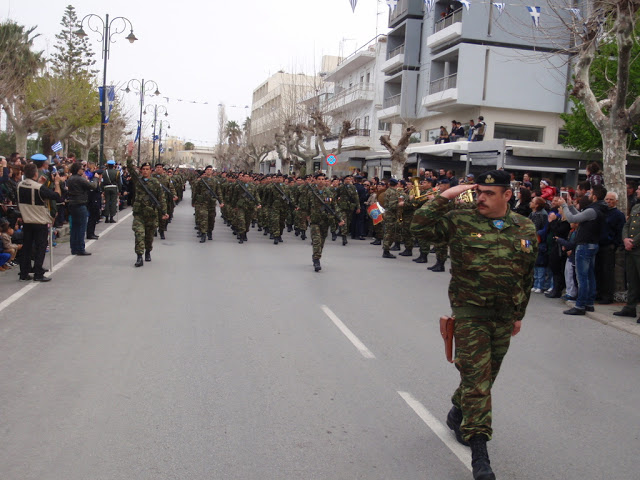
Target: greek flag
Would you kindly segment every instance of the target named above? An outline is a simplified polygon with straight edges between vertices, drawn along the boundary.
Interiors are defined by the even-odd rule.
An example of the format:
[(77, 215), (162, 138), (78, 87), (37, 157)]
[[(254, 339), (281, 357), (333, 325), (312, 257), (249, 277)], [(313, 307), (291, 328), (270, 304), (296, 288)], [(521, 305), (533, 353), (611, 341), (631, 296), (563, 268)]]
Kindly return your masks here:
[(105, 92), (103, 87), (99, 87), (100, 107), (104, 120), (104, 124), (109, 123), (110, 114), (114, 104), (115, 100), (115, 90), (114, 86), (107, 86), (106, 89), (106, 103), (105, 100)]
[(355, 10), (357, 3), (358, 0), (350, 0), (351, 8), (352, 6), (352, 11), (355, 12)]
[(57, 152), (63, 149), (63, 146), (61, 142), (59, 141), (57, 142), (51, 146), (51, 150), (54, 152)]
[(460, 4), (461, 3), (466, 7), (467, 11), (469, 11), (471, 2), (469, 1), (471, 0), (460, 0)]
[(493, 5), (497, 8), (498, 12), (498, 18), (501, 16), (505, 8), (506, 4), (504, 3), (495, 3), (494, 1)]
[(435, 4), (435, 0), (425, 0), (426, 8), (428, 13), (430, 13), (433, 9)]
[(536, 28), (539, 28), (540, 24), (540, 17), (541, 7), (537, 6), (529, 6), (525, 7), (527, 8), (532, 18), (533, 23)]
[(159, 138), (158, 134), (157, 136), (156, 134), (153, 138), (154, 141), (157, 141)]
[(582, 16), (579, 8), (566, 8), (564, 9), (570, 12), (575, 16), (577, 20), (582, 20)]
[(140, 137), (141, 128), (141, 124), (139, 120), (138, 122), (138, 126), (137, 127), (135, 139), (134, 138), (134, 143), (138, 142), (138, 141)]
[(165, 151), (164, 147), (162, 146), (159, 147), (159, 152), (162, 153), (166, 152)]
[(389, 7), (391, 11), (395, 11), (397, 7), (398, 0), (386, 0), (386, 3)]

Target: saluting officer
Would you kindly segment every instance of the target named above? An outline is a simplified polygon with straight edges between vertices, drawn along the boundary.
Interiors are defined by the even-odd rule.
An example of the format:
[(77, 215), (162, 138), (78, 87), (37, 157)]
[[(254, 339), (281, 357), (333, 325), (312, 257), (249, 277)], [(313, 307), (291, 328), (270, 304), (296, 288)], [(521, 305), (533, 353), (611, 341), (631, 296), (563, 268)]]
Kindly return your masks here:
[[(508, 204), (512, 196), (509, 173), (495, 170), (479, 175), (477, 185), (459, 185), (448, 189), (416, 211), (411, 229), (416, 236), (425, 238), (433, 243), (447, 242), (451, 250), (451, 281), (449, 287), (450, 305), (455, 318), (454, 333), (456, 348), (455, 364), (460, 373), (460, 383), (452, 398), (453, 406), (447, 417), (447, 424), (454, 432), (459, 442), (471, 446), (473, 474), (474, 479), (490, 480), (494, 478), (485, 444), (492, 436), (491, 390), (509, 346), (511, 337), (519, 332), (529, 299), (537, 250), (536, 233), (533, 223), (528, 219), (511, 211)], [(475, 209), (450, 209), (449, 204), (461, 193), (474, 187), (478, 195)]]

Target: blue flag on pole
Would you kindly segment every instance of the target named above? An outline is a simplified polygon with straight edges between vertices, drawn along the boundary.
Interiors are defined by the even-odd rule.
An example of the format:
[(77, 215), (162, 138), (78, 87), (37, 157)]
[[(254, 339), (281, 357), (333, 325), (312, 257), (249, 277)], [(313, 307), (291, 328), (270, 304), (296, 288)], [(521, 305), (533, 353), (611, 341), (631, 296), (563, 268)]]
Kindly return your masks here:
[[(106, 106), (105, 103), (105, 93), (103, 87), (99, 87), (100, 105), (101, 112), (103, 116), (105, 124), (109, 123), (110, 114), (114, 104), (115, 100), (115, 90), (114, 86), (107, 86), (107, 93)], [(108, 108), (105, 107), (108, 105)]]
[(531, 16), (533, 23), (536, 28), (539, 28), (540, 24), (540, 19), (541, 7), (537, 6), (529, 6), (525, 7), (527, 8)]
[(54, 152), (57, 152), (63, 149), (63, 147), (60, 141), (57, 142), (51, 146), (51, 150)]
[(141, 125), (139, 120), (138, 123), (138, 127), (137, 125), (136, 135), (134, 141), (134, 143), (138, 142), (138, 141), (140, 137)]

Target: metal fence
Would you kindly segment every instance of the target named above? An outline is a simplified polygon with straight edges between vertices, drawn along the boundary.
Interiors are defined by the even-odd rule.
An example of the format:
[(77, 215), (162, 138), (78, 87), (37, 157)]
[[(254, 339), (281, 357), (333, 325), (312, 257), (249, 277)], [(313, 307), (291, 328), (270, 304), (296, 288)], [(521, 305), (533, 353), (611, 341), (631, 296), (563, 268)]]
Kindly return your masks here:
[(450, 75), (434, 81), (430, 82), (430, 86), (429, 93), (432, 94), (440, 92), (449, 89), (457, 87), (457, 72), (456, 74)]
[(463, 7), (462, 7), (447, 15), (435, 23), (435, 34), (443, 29), (456, 23), (462, 22), (462, 11)]

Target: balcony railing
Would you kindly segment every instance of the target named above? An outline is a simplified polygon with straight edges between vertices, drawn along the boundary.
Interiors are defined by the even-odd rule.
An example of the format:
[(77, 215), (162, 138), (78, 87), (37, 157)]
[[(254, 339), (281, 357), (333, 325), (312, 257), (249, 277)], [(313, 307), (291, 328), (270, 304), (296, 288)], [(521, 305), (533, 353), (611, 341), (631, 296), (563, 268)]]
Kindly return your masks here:
[(383, 100), (383, 109), (384, 109), (400, 105), (401, 98), (401, 94), (397, 94), (397, 95), (392, 96)]
[(434, 81), (430, 82), (430, 86), (429, 93), (434, 94), (449, 89), (457, 87), (457, 74), (453, 74)]
[(388, 52), (386, 58), (387, 60), (394, 57), (399, 55), (404, 54), (405, 49), (405, 45), (403, 44)]
[(398, 0), (395, 10), (392, 10), (392, 11), (389, 18), (391, 23), (392, 22), (397, 18), (407, 13), (408, 9), (408, 0)]
[(439, 32), (439, 31), (456, 23), (462, 22), (462, 9), (465, 7), (462, 7), (447, 15), (441, 19), (436, 22), (435, 27), (435, 33)]
[[(371, 131), (368, 129), (352, 129), (346, 134), (344, 138), (356, 136), (368, 137), (371, 135)], [(339, 139), (339, 134), (333, 134), (324, 138), (324, 141), (327, 142), (334, 141)]]

